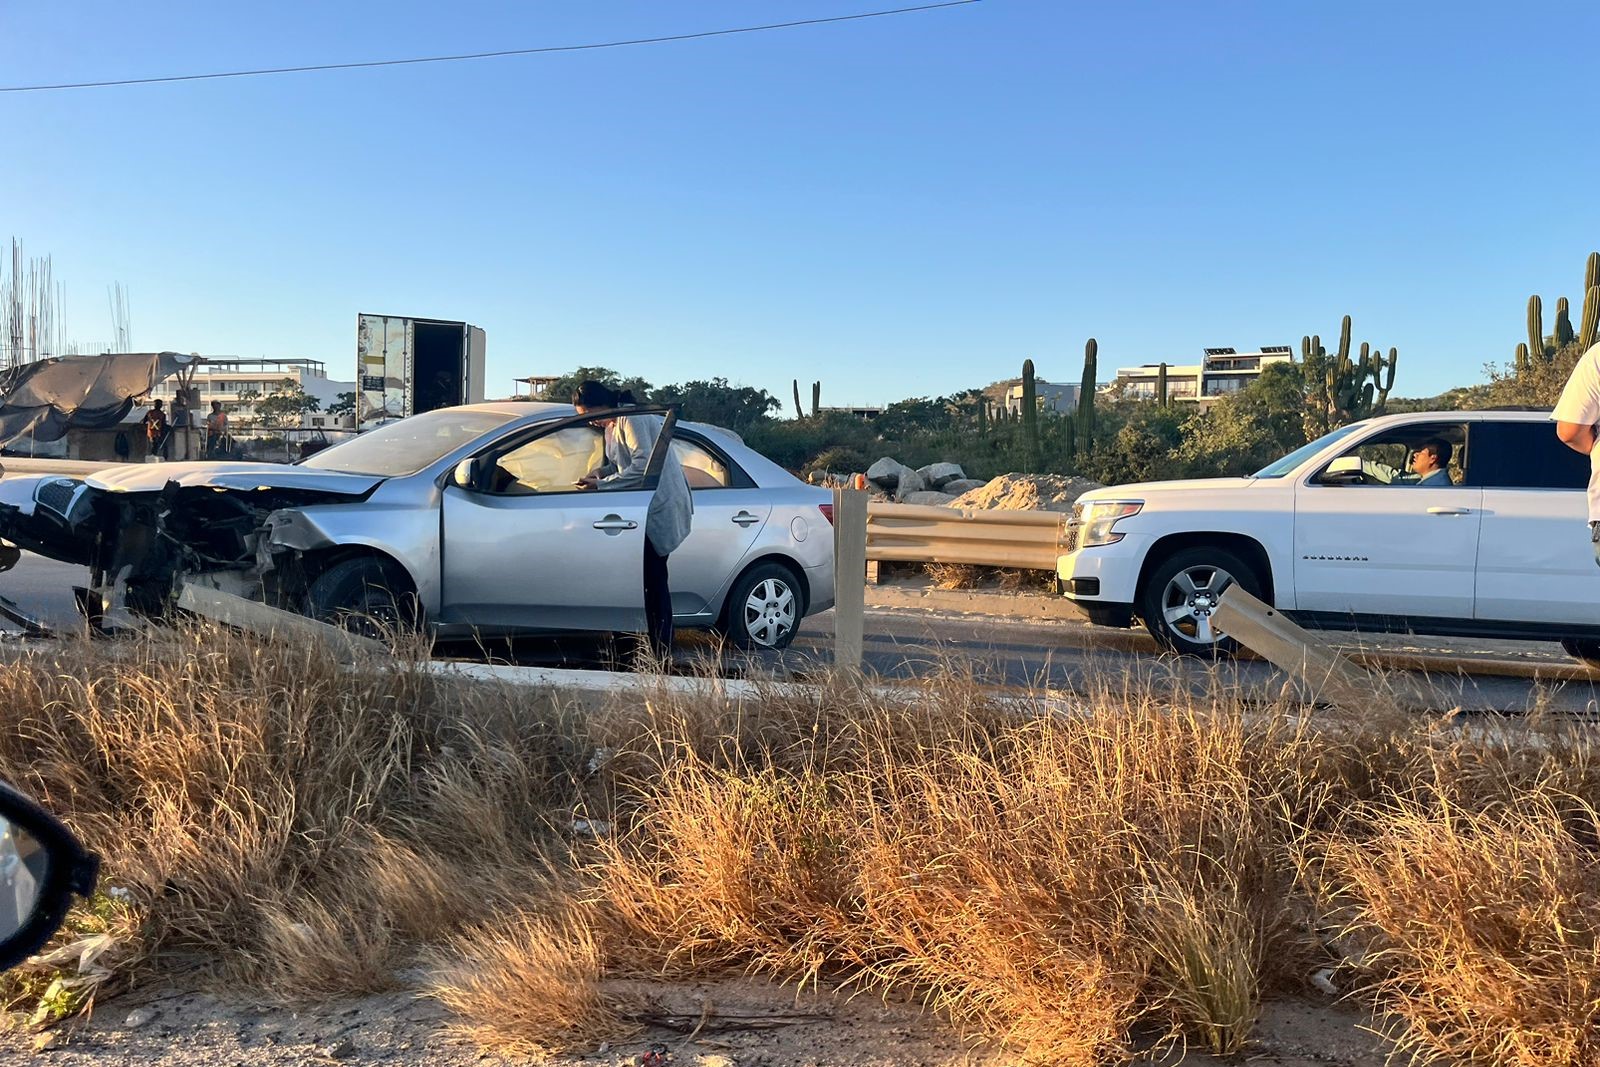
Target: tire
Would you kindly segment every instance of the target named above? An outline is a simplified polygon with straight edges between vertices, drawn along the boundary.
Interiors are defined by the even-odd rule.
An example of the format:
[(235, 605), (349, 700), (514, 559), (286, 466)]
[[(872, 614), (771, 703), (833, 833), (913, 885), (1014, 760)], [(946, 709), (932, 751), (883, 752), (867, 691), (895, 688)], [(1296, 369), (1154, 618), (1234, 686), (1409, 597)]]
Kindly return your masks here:
[(1263, 596), (1263, 584), (1255, 569), (1234, 553), (1219, 547), (1199, 547), (1181, 550), (1161, 562), (1152, 571), (1139, 595), (1139, 613), (1151, 635), (1164, 647), (1179, 654), (1208, 658), (1231, 658), (1241, 646), (1210, 623), (1210, 614), (1216, 598), (1235, 582), (1257, 598)]
[(789, 647), (804, 616), (805, 596), (803, 587), (792, 570), (781, 564), (768, 562), (752, 567), (735, 581), (730, 591), (721, 629), (731, 643), (740, 649), (777, 650)]
[(409, 581), (394, 563), (370, 556), (360, 556), (343, 561), (325, 570), (311, 583), (306, 596), (306, 615), (368, 637), (384, 639), (396, 633), (413, 632), (420, 628), (420, 612)]
[(1600, 668), (1600, 640), (1589, 638), (1564, 638), (1559, 641), (1562, 648), (1575, 659), (1586, 666)]

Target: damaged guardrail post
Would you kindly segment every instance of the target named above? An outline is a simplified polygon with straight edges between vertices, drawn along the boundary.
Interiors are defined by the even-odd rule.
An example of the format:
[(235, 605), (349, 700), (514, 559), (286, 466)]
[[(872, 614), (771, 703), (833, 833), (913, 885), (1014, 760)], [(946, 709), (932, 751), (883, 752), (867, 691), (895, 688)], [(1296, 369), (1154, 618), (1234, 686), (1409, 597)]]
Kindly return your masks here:
[(1353, 663), (1290, 621), (1287, 617), (1235, 583), (1222, 592), (1211, 619), (1219, 629), (1291, 676), (1307, 701), (1327, 703), (1353, 711), (1396, 703), (1397, 693), (1380, 688), (1371, 673)]
[(391, 656), (391, 650), (384, 644), (333, 625), (215, 589), (184, 583), (176, 602), (179, 608), (223, 625), (267, 636), (286, 635), (311, 638), (331, 646), (345, 661)]
[(835, 624), (834, 661), (836, 667), (855, 671), (861, 668), (864, 646), (864, 609), (866, 574), (868, 495), (866, 491), (854, 489), (834, 489), (834, 531)]

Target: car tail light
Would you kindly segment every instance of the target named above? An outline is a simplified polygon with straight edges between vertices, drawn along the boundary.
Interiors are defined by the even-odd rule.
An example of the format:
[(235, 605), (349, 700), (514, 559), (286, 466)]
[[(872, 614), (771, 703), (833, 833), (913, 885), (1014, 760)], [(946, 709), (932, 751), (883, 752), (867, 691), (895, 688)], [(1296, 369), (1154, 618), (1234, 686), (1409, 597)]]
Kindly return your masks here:
[(819, 510), (827, 520), (831, 526), (834, 522), (834, 506), (832, 503), (818, 504)]

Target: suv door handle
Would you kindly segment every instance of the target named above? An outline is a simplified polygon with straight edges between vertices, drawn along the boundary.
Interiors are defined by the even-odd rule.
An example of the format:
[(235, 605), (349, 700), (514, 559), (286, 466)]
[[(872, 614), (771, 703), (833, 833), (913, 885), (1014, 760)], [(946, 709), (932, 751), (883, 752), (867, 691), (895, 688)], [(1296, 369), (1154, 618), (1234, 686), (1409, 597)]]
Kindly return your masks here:
[(745, 528), (761, 521), (759, 517), (751, 514), (746, 511), (742, 510), (732, 517), (731, 521)]
[(1471, 509), (1458, 507), (1436, 506), (1427, 508), (1427, 513), (1431, 515), (1465, 515), (1471, 513)]
[(594, 529), (610, 532), (637, 529), (637, 521), (622, 519), (618, 514), (610, 514), (592, 524)]

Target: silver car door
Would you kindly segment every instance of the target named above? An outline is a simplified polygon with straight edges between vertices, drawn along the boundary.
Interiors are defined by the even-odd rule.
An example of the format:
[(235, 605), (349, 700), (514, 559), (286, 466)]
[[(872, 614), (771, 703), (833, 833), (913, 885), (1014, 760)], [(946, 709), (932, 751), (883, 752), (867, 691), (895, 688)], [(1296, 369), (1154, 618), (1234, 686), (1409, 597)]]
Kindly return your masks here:
[(689, 536), (669, 560), (669, 575), (675, 616), (687, 617), (704, 614), (720, 601), (772, 515), (772, 490), (759, 488), (728, 458), (692, 437), (679, 435), (672, 446), (688, 480), (695, 508)]
[(470, 460), (473, 467), (443, 489), (441, 622), (482, 627), (554, 630), (639, 631), (644, 625), (642, 569), (646, 520), (651, 488), (580, 491), (575, 484), (601, 454), (599, 425), (606, 412), (583, 419), (563, 420)]

